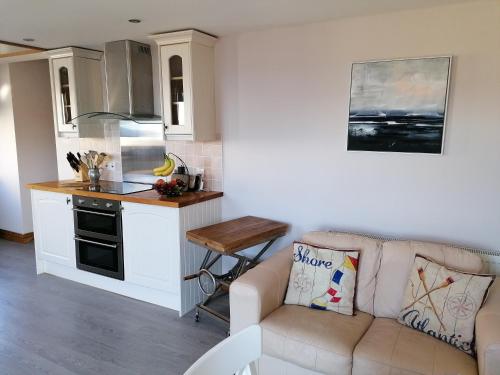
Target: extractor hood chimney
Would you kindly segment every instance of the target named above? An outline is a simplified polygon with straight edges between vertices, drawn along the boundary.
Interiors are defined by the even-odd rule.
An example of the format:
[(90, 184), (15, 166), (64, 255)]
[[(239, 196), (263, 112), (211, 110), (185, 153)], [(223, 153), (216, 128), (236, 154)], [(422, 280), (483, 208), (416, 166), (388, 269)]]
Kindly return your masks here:
[[(104, 49), (105, 69), (105, 91), (107, 107), (104, 112), (90, 112), (79, 115), (72, 119), (71, 123), (79, 127), (79, 138), (98, 138), (104, 136), (104, 120), (117, 120), (121, 123), (131, 122), (139, 125), (146, 124), (162, 123), (161, 117), (154, 114), (154, 105), (151, 49), (149, 45), (129, 40), (121, 40), (105, 43)], [(137, 133), (136, 137), (142, 136)]]
[(150, 118), (154, 117), (153, 81), (151, 49), (149, 45), (129, 40), (121, 40), (106, 43), (104, 49), (106, 82), (107, 108), (108, 112), (121, 114), (133, 118)]

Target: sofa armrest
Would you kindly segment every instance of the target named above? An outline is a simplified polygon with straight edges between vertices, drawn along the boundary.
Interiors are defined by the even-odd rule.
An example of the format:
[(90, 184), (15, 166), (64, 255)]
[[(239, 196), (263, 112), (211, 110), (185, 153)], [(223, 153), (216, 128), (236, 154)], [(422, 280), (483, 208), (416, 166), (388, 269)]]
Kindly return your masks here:
[(490, 288), (485, 304), (479, 311), (476, 318), (476, 338), (479, 375), (489, 375), (498, 374), (500, 367), (500, 280), (498, 278)]
[(233, 334), (253, 324), (258, 324), (269, 314), (283, 304), (285, 295), (288, 285), (288, 281), (292, 263), (292, 259), (293, 247), (291, 246), (278, 252), (241, 276), (230, 285), (230, 329)]

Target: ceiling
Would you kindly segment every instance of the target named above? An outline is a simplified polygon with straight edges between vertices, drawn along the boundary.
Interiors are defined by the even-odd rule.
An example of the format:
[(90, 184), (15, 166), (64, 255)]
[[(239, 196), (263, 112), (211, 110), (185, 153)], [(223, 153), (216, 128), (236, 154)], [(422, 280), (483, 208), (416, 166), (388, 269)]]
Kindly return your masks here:
[[(145, 36), (152, 33), (190, 28), (196, 28), (218, 36), (274, 26), (314, 22), (337, 18), (355, 16), (463, 2), (467, 0), (103, 0), (0, 0), (0, 40), (23, 44), (23, 38), (34, 38), (35, 42), (29, 43), (35, 46), (53, 48), (71, 45), (100, 49), (105, 41), (129, 38), (146, 42)], [(132, 24), (126, 20), (136, 18), (143, 20), (138, 24)]]

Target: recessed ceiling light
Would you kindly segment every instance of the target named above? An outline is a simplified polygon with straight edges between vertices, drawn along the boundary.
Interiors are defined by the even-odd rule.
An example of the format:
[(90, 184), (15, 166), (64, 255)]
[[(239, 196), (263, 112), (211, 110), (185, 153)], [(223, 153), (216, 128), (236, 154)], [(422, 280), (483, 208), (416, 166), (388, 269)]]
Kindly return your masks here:
[(129, 19), (128, 22), (133, 23), (140, 23), (141, 21), (140, 19), (136, 19), (132, 18), (134, 19)]
[(33, 38), (23, 38), (23, 41), (28, 42), (33, 42), (36, 40)]

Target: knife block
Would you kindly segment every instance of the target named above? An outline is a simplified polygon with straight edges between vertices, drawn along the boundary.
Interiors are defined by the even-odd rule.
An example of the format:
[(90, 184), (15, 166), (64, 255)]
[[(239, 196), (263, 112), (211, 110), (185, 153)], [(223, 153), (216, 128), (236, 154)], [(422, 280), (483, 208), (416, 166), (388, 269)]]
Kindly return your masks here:
[(85, 182), (89, 181), (88, 168), (85, 164), (81, 163), (79, 172), (74, 172), (75, 177), (74, 180), (77, 181), (81, 182)]

